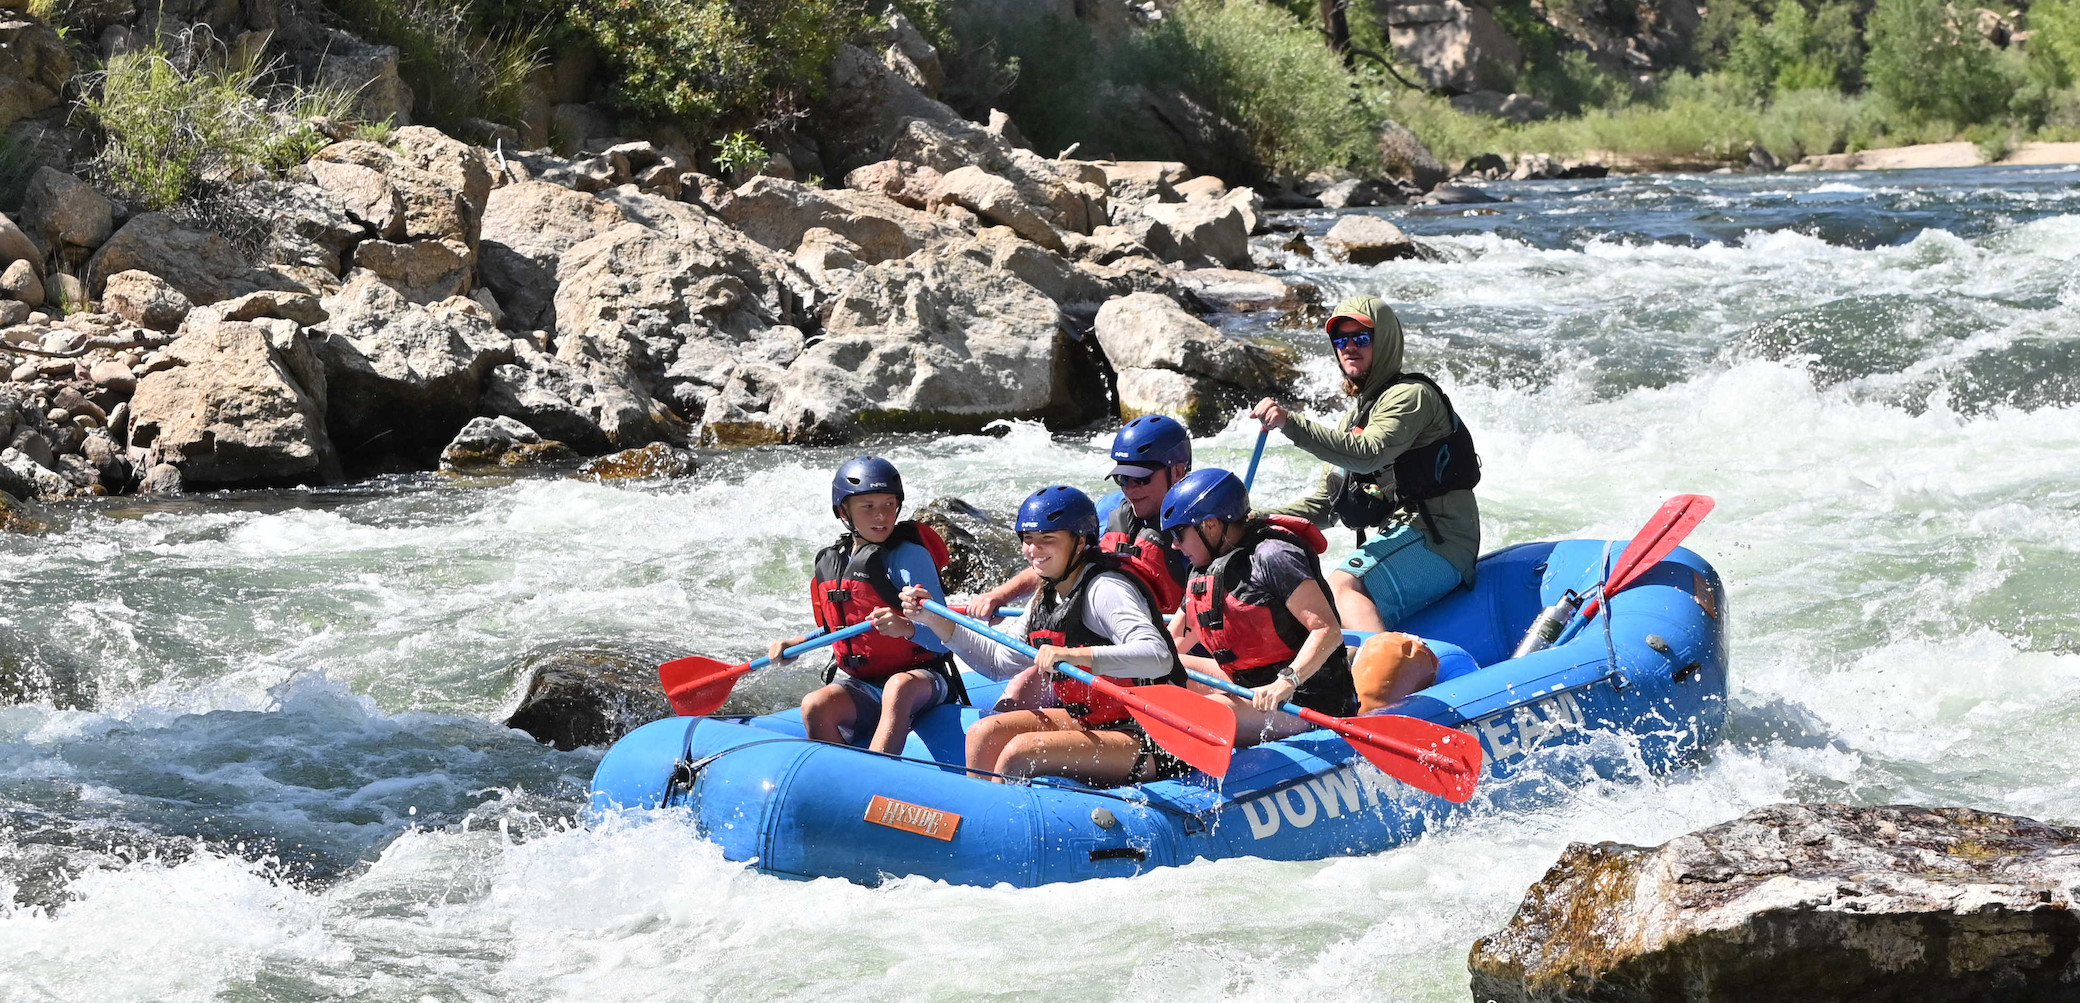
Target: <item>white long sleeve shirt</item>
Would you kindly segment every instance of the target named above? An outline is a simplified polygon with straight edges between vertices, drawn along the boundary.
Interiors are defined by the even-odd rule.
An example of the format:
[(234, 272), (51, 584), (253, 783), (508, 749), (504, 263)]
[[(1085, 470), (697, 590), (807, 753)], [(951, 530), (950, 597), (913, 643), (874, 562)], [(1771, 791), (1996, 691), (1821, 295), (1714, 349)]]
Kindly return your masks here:
[[(1162, 627), (1151, 619), (1135, 586), (1120, 572), (1103, 572), (1088, 585), (1082, 612), (1083, 626), (1114, 643), (1091, 646), (1094, 675), (1144, 679), (1159, 678), (1171, 672), (1172, 652)], [(968, 630), (956, 628), (953, 637), (944, 639), (948, 647), (969, 667), (994, 680), (1005, 680), (1033, 664), (1030, 658)], [(1029, 627), (1030, 610), (999, 625), (1001, 632), (1025, 639)]]

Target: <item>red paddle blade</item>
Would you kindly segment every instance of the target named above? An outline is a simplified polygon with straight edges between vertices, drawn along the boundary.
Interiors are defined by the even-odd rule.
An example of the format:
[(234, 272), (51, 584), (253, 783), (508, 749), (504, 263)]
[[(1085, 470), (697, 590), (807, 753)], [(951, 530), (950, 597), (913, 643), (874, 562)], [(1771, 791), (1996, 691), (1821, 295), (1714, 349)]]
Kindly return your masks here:
[(1385, 773), (1416, 788), (1461, 804), (1473, 795), (1482, 769), (1483, 758), (1479, 741), (1466, 733), (1415, 718), (1399, 715), (1373, 715), (1360, 717), (1333, 719), (1332, 727), (1346, 738), (1354, 748)]
[(690, 656), (663, 663), (659, 668), (659, 676), (667, 697), (677, 714), (681, 716), (703, 716), (714, 713), (726, 702), (733, 689), (735, 681), (750, 670), (748, 663), (729, 664), (716, 659), (699, 656)]
[(1237, 722), (1232, 708), (1178, 686), (1117, 687), (1114, 691), (1154, 742), (1171, 755), (1213, 776), (1222, 777), (1227, 772), (1233, 752)]
[(1688, 494), (1675, 496), (1665, 503), (1634, 538), (1613, 566), (1604, 588), (1604, 595), (1608, 596), (1628, 586), (1633, 579), (1665, 558), (1715, 506), (1714, 500), (1708, 496)]

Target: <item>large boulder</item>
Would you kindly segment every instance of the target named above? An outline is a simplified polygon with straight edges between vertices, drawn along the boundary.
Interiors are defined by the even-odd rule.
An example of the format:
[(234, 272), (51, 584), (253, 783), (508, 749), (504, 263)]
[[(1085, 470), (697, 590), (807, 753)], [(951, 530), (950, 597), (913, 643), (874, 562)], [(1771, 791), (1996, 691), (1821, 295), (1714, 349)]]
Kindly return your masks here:
[(479, 278), (497, 297), (514, 327), (524, 329), (553, 329), (558, 263), (563, 253), (577, 244), (630, 221), (628, 215), (613, 202), (547, 182), (529, 181), (496, 188), (489, 196), (479, 244)]
[(221, 321), (207, 308), (191, 312), (180, 337), (162, 353), (169, 366), (148, 373), (138, 384), (130, 403), (130, 446), (145, 453), (145, 466), (165, 466), (177, 471), (176, 486), (232, 486), (334, 481), (339, 477), (338, 463), (325, 424), (327, 392), (325, 373), (303, 331), (293, 322), (268, 317), (250, 321)]
[(1389, 176), (1405, 180), (1426, 191), (1446, 181), (1450, 174), (1445, 167), (1414, 132), (1396, 121), (1386, 120), (1377, 128), (1377, 146), (1382, 164)]
[(2080, 830), (1971, 809), (1787, 804), (1770, 806), (1651, 848), (1608, 843), (1572, 845), (1526, 896), (1506, 927), (1475, 942), (1470, 959), (1473, 999), (1505, 1002), (1786, 1001), (1896, 1000), (1931, 1001), (2060, 1000), (2080, 999), (2080, 898)]
[(1109, 301), (1096, 313), (1095, 334), (1117, 376), (1116, 387), (1124, 420), (1150, 413), (1171, 414), (1205, 435), (1225, 424), (1232, 406), (1289, 389), (1298, 374), (1291, 351), (1285, 347), (1231, 336), (1191, 316), (1169, 298), (1150, 293), (1138, 293)]
[(829, 193), (791, 181), (760, 175), (738, 188), (720, 210), (722, 219), (757, 242), (776, 251), (794, 251), (806, 231), (820, 227), (846, 237), (860, 247), (869, 263), (906, 256), (915, 249), (909, 234), (890, 215), (915, 215), (916, 211), (887, 199), (884, 213), (860, 213), (838, 201)]
[(315, 342), (329, 388), (328, 429), (349, 459), (395, 455), (420, 468), (432, 467), (442, 449), (478, 411), (483, 382), (492, 369), (513, 360), (513, 344), (474, 301), (459, 297), (427, 305), (415, 304), (371, 273), (357, 271), (343, 289), (324, 303), (328, 316)]
[(505, 670), (514, 679), (504, 718), (506, 726), (527, 732), (539, 741), (565, 751), (589, 745), (605, 746), (645, 723), (672, 716), (672, 710), (657, 683), (657, 663), (674, 656), (668, 651), (563, 643), (528, 652)]
[(165, 332), (177, 330), (193, 306), (187, 297), (164, 280), (145, 272), (133, 270), (118, 273), (110, 277), (104, 287), (102, 295), (103, 308), (140, 327)]
[(1023, 237), (1057, 252), (1066, 250), (1062, 238), (1037, 208), (1023, 198), (1015, 185), (1008, 180), (971, 165), (959, 167), (943, 175), (929, 198), (932, 205), (952, 204), (966, 208), (988, 223), (1008, 227)]
[(917, 509), (915, 519), (937, 531), (948, 546), (950, 557), (948, 566), (942, 573), (942, 584), (948, 593), (972, 593), (994, 588), (1029, 566), (1022, 556), (1018, 534), (1001, 517), (993, 515), (958, 497), (944, 497), (931, 500)]
[[(573, 246), (560, 258), (556, 301), (556, 358), (570, 368), (567, 378), (610, 382), (648, 418), (606, 432), (612, 448), (630, 448), (658, 440), (678, 441), (689, 433), (690, 420), (707, 412), (709, 401), (729, 386), (740, 356), (778, 329), (792, 333), (785, 341), (800, 338), (797, 328), (810, 319), (805, 304), (814, 293), (813, 285), (787, 258), (745, 237), (695, 206), (632, 194), (621, 203), (638, 220)], [(544, 428), (543, 433), (578, 446), (577, 441)]]
[(981, 253), (918, 254), (866, 268), (832, 303), (822, 340), (810, 345), (786, 371), (768, 414), (786, 441), (839, 441), (871, 428), (973, 429), (999, 417), (1039, 417), (1065, 400), (1067, 363), (1059, 308), (1045, 295), (1011, 274), (991, 268)]
[(1416, 3), (1373, 0), (1374, 17), (1385, 26), (1395, 51), (1414, 65), (1431, 88), (1457, 94), (1485, 90), (1508, 90), (1521, 57), (1517, 44), (1493, 13), (1493, 0), (1426, 0)]
[(82, 260), (88, 252), (106, 242), (113, 232), (113, 207), (109, 200), (76, 176), (42, 166), (31, 177), (25, 193), (21, 215), (23, 223), (57, 254), (74, 261)]
[(93, 254), (87, 264), (85, 280), (88, 295), (99, 298), (110, 275), (137, 269), (158, 276), (198, 306), (261, 290), (309, 291), (281, 274), (252, 265), (227, 241), (216, 234), (183, 228), (163, 213), (147, 212), (133, 217)]
[(1211, 201), (1191, 203), (1157, 203), (1144, 206), (1141, 211), (1153, 224), (1141, 238), (1151, 251), (1166, 260), (1188, 265), (1245, 269), (1250, 266), (1248, 242), (1250, 226), (1242, 210), (1230, 202)]
[[(403, 217), (381, 234), (394, 240), (455, 239), (474, 247), (477, 242), (483, 209), (490, 190), (489, 173), (467, 147), (441, 136), (444, 142), (428, 139), (429, 129), (410, 130), (420, 141), (416, 147), (395, 149), (365, 140), (347, 140), (327, 146), (312, 157), (314, 164), (349, 165), (380, 175), (402, 203)], [(341, 172), (329, 167), (310, 166), (312, 180), (346, 201), (378, 198), (368, 192), (369, 178), (361, 172)], [(377, 205), (363, 202), (368, 211), (380, 216)], [(400, 142), (407, 130), (399, 130)]]
[(336, 291), (353, 247), (362, 239), (382, 235), (362, 222), (336, 195), (315, 184), (281, 181), (250, 183), (241, 190), (257, 199), (257, 208), (270, 222), (266, 244), (261, 250), (259, 263), (320, 296)]
[(60, 99), (73, 67), (70, 51), (62, 38), (48, 25), (10, 10), (0, 14), (0, 129), (54, 106)]
[(1009, 181), (1020, 198), (1052, 225), (1074, 233), (1088, 233), (1109, 218), (1106, 174), (1102, 167), (1090, 162), (1050, 159), (1010, 144), (1001, 133), (961, 120), (950, 122), (921, 118), (905, 120), (890, 147), (893, 157), (948, 174), (965, 167), (975, 167)]
[(563, 443), (544, 439), (531, 427), (510, 416), (486, 417), (472, 418), (441, 452), (438, 465), (443, 472), (464, 472), (489, 469), (523, 467), (572, 459), (576, 455)]
[(604, 364), (587, 360), (566, 362), (516, 342), (516, 361), (495, 368), (485, 382), (480, 409), (493, 415), (516, 418), (548, 439), (562, 442), (583, 455), (606, 453), (624, 443), (650, 441), (672, 428), (677, 419), (645, 392), (628, 386), (625, 374), (610, 371)]
[(920, 119), (955, 126), (966, 122), (957, 112), (927, 94), (901, 72), (891, 67), (877, 53), (852, 45), (842, 45), (833, 59), (818, 114), (809, 119), (815, 125), (823, 160), (838, 175), (861, 166), (890, 158), (891, 140), (905, 120)]
[(1372, 264), (1395, 259), (1421, 257), (1421, 253), (1414, 241), (1392, 223), (1380, 217), (1367, 215), (1348, 215), (1339, 220), (1324, 237), (1323, 246), (1336, 258), (1354, 264)]
[(1695, 0), (1587, 0), (1577, 3), (1549, 5), (1544, 8), (1546, 19), (1569, 39), (1587, 49), (1601, 63), (1637, 72), (1654, 72), (1680, 65), (1692, 56), (1694, 42), (1703, 21), (1703, 5)]

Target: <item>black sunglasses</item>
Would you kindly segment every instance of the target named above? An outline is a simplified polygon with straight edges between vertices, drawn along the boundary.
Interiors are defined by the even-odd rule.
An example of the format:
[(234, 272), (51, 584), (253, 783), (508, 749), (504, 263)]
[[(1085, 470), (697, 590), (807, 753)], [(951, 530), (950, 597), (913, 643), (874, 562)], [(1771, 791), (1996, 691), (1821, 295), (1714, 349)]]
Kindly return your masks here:
[(1150, 483), (1160, 471), (1156, 471), (1148, 475), (1140, 477), (1124, 474), (1111, 474), (1111, 478), (1119, 487), (1139, 487)]
[(1372, 332), (1364, 332), (1340, 336), (1332, 335), (1330, 339), (1333, 348), (1340, 351), (1349, 345), (1361, 348), (1368, 347), (1372, 344), (1373, 336)]

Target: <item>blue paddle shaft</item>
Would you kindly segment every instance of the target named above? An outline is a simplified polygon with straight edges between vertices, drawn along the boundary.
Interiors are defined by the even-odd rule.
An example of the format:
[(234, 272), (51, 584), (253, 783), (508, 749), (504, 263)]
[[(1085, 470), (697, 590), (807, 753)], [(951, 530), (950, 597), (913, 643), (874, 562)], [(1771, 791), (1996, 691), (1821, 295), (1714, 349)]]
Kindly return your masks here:
[[(1037, 649), (987, 625), (981, 621), (957, 612), (936, 601), (926, 599), (922, 604), (923, 608), (944, 617), (984, 637), (1029, 657), (1037, 656)], [(1055, 670), (1076, 680), (1087, 683), (1096, 682), (1094, 677), (1072, 663), (1064, 661), (1055, 665)]]
[(1246, 490), (1252, 488), (1255, 476), (1268, 439), (1270, 428), (1266, 426), (1260, 428), (1260, 432), (1256, 440), (1250, 461), (1243, 482)]
[[(872, 622), (863, 622), (842, 629), (834, 633), (826, 633), (823, 628), (818, 628), (806, 635), (803, 643), (782, 650), (782, 659), (791, 659), (808, 652), (845, 639), (861, 635), (873, 629)], [(762, 656), (746, 664), (748, 669), (758, 669), (770, 664), (770, 656)]]
[[(1347, 646), (1356, 647), (1362, 645), (1365, 640), (1375, 635), (1373, 633), (1348, 629), (1342, 631), (1344, 642)], [(1019, 608), (1001, 608), (995, 611), (996, 615), (1007, 617), (1023, 616), (1024, 610)], [(1166, 614), (1165, 619), (1170, 619), (1177, 614)]]

